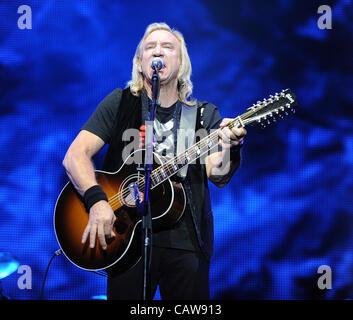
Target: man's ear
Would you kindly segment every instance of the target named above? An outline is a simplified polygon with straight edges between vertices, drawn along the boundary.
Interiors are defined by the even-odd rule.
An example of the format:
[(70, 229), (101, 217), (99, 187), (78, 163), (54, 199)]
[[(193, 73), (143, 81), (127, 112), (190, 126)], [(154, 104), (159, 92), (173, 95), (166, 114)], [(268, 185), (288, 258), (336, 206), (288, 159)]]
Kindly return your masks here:
[(142, 73), (141, 61), (142, 60), (138, 58), (137, 61), (137, 67), (139, 72)]

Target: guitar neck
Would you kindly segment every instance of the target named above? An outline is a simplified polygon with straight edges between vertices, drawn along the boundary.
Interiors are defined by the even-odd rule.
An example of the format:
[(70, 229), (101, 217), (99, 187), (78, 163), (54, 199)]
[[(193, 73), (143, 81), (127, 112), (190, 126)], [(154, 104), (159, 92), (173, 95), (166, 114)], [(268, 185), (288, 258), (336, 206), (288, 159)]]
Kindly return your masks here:
[[(273, 97), (272, 94), (269, 99), (265, 99), (254, 104), (243, 114), (230, 121), (227, 126), (228, 128), (239, 127), (244, 127), (249, 124), (254, 123), (260, 124), (263, 128), (272, 122), (276, 121), (277, 116), (282, 119), (284, 114), (288, 115), (289, 110), (294, 113), (294, 108), (296, 105), (296, 96), (288, 89), (282, 90), (280, 94), (276, 93)], [(218, 146), (218, 137), (220, 128), (202, 139), (177, 156), (168, 161), (151, 172), (151, 180), (152, 188), (160, 184), (175, 174), (187, 165), (193, 162), (202, 156), (206, 154), (212, 149)]]

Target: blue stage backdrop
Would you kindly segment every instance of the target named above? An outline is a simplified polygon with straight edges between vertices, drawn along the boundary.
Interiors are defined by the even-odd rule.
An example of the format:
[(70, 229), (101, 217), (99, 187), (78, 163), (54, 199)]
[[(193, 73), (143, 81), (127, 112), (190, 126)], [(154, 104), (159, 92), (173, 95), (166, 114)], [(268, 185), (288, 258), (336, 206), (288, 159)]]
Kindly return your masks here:
[[(23, 268), (0, 280), (5, 294), (14, 299), (38, 299), (47, 264), (58, 246), (53, 227), (53, 213), (57, 196), (68, 180), (61, 162), (68, 147), (99, 102), (115, 88), (124, 86), (130, 78), (135, 47), (150, 22), (165, 22), (184, 33), (193, 67), (194, 97), (212, 102), (219, 107), (222, 117), (234, 117), (242, 113), (255, 102), (288, 87), (297, 95), (299, 107), (296, 114), (264, 130), (257, 127), (249, 127), (240, 168), (226, 187), (220, 189), (211, 184), (215, 231), (215, 254), (212, 260), (210, 278), (212, 299), (353, 299), (353, 61), (353, 9), (351, 0), (321, 1), (270, 0), (206, 1), (187, 0), (171, 1), (156, 1), (153, 6), (144, 1), (100, 1), (96, 0), (58, 1), (11, 0), (0, 3), (0, 251), (12, 254), (21, 266), (30, 266), (32, 280), (23, 290)], [(54, 259), (49, 271), (44, 292), (45, 299), (90, 299), (105, 296), (106, 278), (77, 268), (62, 255)], [(21, 29), (20, 5), (29, 5), (32, 14), (31, 29)], [(320, 5), (328, 5), (332, 15), (330, 22), (329, 10), (318, 12)], [(100, 167), (103, 158), (102, 153), (95, 158), (96, 168)], [(320, 276), (325, 276), (326, 288), (319, 289)], [(322, 274), (320, 266), (327, 266)]]

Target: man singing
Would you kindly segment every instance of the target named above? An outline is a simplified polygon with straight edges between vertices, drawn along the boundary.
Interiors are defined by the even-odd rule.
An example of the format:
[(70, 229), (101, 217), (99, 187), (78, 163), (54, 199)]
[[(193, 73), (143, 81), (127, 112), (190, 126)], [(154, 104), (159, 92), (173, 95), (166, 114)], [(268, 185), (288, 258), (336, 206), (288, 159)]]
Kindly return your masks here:
[[(177, 223), (157, 231), (153, 233), (152, 243), (153, 247), (152, 254), (151, 276), (152, 298), (159, 284), (162, 299), (172, 300), (179, 299), (209, 299), (209, 265), (213, 250), (213, 220), (208, 185), (208, 179), (217, 186), (222, 187), (228, 183), (240, 164), (240, 151), (246, 131), (244, 128), (234, 127), (230, 129), (226, 126), (231, 119), (222, 119), (218, 110), (213, 104), (192, 99), (191, 64), (182, 34), (163, 23), (154, 23), (148, 26), (143, 37), (137, 47), (133, 62), (132, 78), (125, 89), (116, 89), (104, 98), (72, 143), (65, 156), (63, 164), (71, 181), (83, 199), (96, 199), (88, 204), (89, 221), (82, 237), (82, 243), (89, 242), (91, 248), (95, 246), (97, 237), (101, 248), (106, 249), (108, 239), (114, 237), (114, 223), (116, 218), (101, 187), (97, 183), (92, 158), (107, 142), (109, 145), (102, 169), (111, 172), (117, 172), (124, 160), (122, 154), (127, 142), (122, 139), (125, 130), (132, 128), (138, 129), (148, 118), (151, 108), (153, 70), (151, 66), (152, 59), (157, 57), (163, 60), (164, 66), (159, 70), (160, 84), (159, 105), (156, 110), (154, 125), (155, 144), (154, 151), (168, 160), (176, 155), (177, 131), (182, 121), (182, 110), (185, 106), (195, 111), (196, 119), (189, 129), (210, 131), (221, 127), (218, 140), (219, 148), (214, 148), (204, 161), (188, 165), (187, 171), (182, 177), (175, 175), (175, 179), (179, 179), (185, 190), (187, 202), (183, 215)], [(137, 264), (122, 274), (108, 274), (107, 295), (108, 299), (141, 299), (141, 285), (143, 263), (141, 259)], [(216, 170), (226, 166), (228, 170)]]

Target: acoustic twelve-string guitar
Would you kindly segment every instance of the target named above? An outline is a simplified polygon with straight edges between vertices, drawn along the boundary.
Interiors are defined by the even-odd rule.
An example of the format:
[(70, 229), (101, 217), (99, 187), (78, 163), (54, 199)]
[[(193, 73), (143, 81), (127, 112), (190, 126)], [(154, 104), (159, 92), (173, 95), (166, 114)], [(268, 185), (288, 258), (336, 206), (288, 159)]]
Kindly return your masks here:
[[(89, 217), (81, 198), (71, 182), (67, 183), (61, 192), (56, 203), (54, 217), (54, 226), (57, 239), (61, 248), (68, 259), (77, 266), (86, 270), (113, 270), (118, 273), (125, 271), (137, 263), (141, 256), (141, 243), (140, 239), (141, 217), (137, 211), (135, 203), (136, 189), (138, 189), (142, 198), (144, 187), (144, 174), (137, 169), (143, 164), (145, 150), (141, 149), (132, 153), (117, 172), (112, 173), (101, 171), (95, 171), (97, 181), (107, 195), (109, 203), (117, 218), (114, 225), (115, 238), (107, 242), (107, 249), (103, 250), (97, 242), (94, 248), (89, 248), (89, 240), (85, 244), (81, 243), (82, 234), (88, 222)], [(183, 214), (186, 203), (186, 197), (182, 184), (171, 182), (170, 177), (174, 175), (185, 166), (192, 163), (197, 159), (208, 154), (209, 150), (218, 145), (218, 129), (209, 135), (203, 138), (180, 154), (164, 163), (157, 154), (154, 154), (154, 161), (152, 167), (150, 200), (153, 226), (154, 230), (177, 222)], [(296, 96), (288, 89), (287, 89), (251, 106), (244, 114), (234, 119), (228, 124), (229, 129), (235, 126), (245, 126), (251, 124), (259, 124), (263, 127), (294, 111), (296, 106)]]

